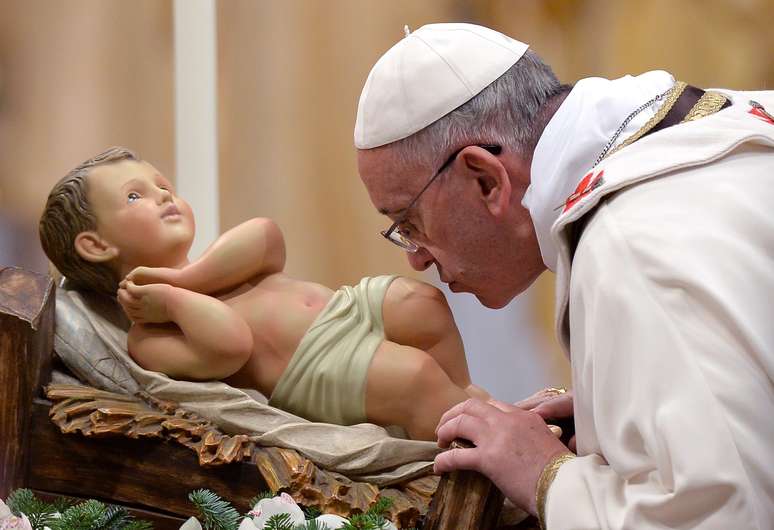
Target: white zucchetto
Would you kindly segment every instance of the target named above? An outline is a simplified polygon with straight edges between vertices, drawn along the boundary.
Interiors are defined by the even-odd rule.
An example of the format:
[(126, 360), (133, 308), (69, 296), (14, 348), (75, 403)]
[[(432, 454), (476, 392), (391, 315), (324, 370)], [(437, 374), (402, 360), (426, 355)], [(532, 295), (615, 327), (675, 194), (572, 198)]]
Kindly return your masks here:
[(524, 55), (528, 45), (486, 27), (463, 23), (428, 24), (407, 35), (380, 58), (369, 73), (359, 100), (354, 135), (355, 146), (360, 149), (368, 149), (384, 145), (407, 137), (426, 127), (466, 102), (502, 75)]

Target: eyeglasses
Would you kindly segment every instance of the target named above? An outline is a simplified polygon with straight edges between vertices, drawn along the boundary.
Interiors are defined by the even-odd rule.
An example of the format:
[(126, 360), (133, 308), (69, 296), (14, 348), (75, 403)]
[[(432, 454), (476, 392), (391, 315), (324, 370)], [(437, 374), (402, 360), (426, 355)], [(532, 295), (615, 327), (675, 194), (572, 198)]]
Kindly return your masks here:
[[(407, 252), (414, 253), (418, 251), (419, 245), (413, 241), (406, 235), (402, 233), (398, 226), (405, 221), (411, 208), (418, 200), (425, 191), (441, 173), (449, 167), (463, 150), (469, 146), (466, 145), (454, 151), (446, 161), (441, 166), (414, 198), (404, 210), (404, 213), (386, 230), (379, 233), (392, 243), (398, 246)], [(496, 156), (502, 152), (502, 146), (491, 144), (474, 144)]]

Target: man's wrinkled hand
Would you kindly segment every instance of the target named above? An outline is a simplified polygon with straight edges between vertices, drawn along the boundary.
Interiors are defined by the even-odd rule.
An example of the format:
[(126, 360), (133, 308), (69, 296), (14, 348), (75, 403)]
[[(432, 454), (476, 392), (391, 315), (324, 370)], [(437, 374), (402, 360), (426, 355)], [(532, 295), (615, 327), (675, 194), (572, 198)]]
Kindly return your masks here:
[[(573, 417), (574, 411), (573, 395), (572, 390), (556, 395), (542, 401), (531, 409), (534, 412), (550, 423), (553, 420), (559, 420)], [(574, 452), (576, 452), (576, 439), (574, 434), (568, 441), (568, 447)]]
[(535, 515), (535, 492), (537, 481), (546, 464), (556, 455), (568, 452), (568, 448), (557, 439), (540, 415), (503, 402), (487, 403), (472, 399), (457, 405), (443, 415), (436, 430), (439, 446), (446, 447), (456, 438), (468, 439), (475, 444), (474, 448), (454, 448), (436, 456), (434, 470), (438, 473), (461, 469), (477, 470), (490, 478), (505, 495), (518, 506)]
[(513, 404), (514, 405), (525, 410), (533, 410), (540, 405), (545, 402), (551, 401), (559, 397), (564, 396), (572, 396), (572, 390), (567, 391), (560, 388), (545, 388), (540, 390), (528, 397)]

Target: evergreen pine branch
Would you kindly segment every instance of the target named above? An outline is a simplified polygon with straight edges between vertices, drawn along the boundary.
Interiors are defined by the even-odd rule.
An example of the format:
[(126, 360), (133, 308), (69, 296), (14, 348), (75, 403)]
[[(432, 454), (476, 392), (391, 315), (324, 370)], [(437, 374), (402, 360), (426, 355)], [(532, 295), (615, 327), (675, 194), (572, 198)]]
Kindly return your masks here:
[(296, 526), (294, 530), (331, 530), (326, 524), (313, 519), (310, 519)]
[[(314, 506), (305, 506), (301, 505), (301, 508), (304, 513), (306, 520), (315, 520), (318, 516), (322, 515), (322, 511), (318, 507)], [(313, 528), (312, 530), (317, 530)]]
[(286, 513), (282, 513), (273, 515), (267, 520), (264, 526), (264, 530), (295, 530), (295, 525), (292, 523), (290, 514)]
[(154, 526), (151, 522), (144, 520), (136, 519), (134, 515), (133, 515), (127, 511), (127, 518), (117, 530), (153, 530)]
[(276, 496), (276, 493), (269, 490), (266, 490), (259, 493), (249, 501), (249, 509), (252, 510), (258, 502), (264, 499), (270, 499)]
[(368, 514), (356, 514), (351, 517), (348, 522), (342, 528), (342, 530), (379, 530), (385, 521), (381, 516)]
[(114, 505), (108, 505), (101, 519), (97, 522), (96, 530), (122, 530), (125, 526), (132, 518), (126, 508)]
[(5, 502), (13, 514), (18, 517), (23, 513), (29, 517), (29, 513), (35, 512), (37, 508), (38, 500), (30, 489), (23, 488), (12, 491)]
[(51, 521), (55, 519), (54, 515), (57, 510), (53, 505), (40, 500), (28, 489), (17, 489), (10, 494), (8, 498), (7, 505), (16, 516), (26, 515), (33, 530), (43, 530), (46, 526), (50, 526)]
[(379, 497), (379, 499), (367, 510), (366, 514), (382, 516), (386, 513), (393, 504), (393, 499), (389, 497)]
[(105, 504), (95, 500), (89, 500), (82, 503), (72, 506), (63, 512), (60, 518), (52, 520), (49, 526), (52, 530), (91, 530), (95, 529), (107, 510)]
[(55, 512), (64, 513), (68, 508), (77, 504), (78, 500), (71, 497), (56, 497), (50, 502)]
[(202, 516), (205, 530), (237, 530), (240, 516), (230, 503), (221, 499), (218, 495), (211, 491), (206, 489), (200, 489), (190, 493), (189, 498), (196, 507)]
[(381, 497), (364, 513), (351, 516), (348, 523), (345, 523), (341, 530), (382, 530), (388, 523), (384, 515), (389, 508), (393, 505), (393, 500), (388, 497)]
[(362, 514), (357, 514), (349, 518), (348, 522), (344, 524), (341, 528), (341, 530), (372, 530), (366, 524), (362, 517)]
[(28, 515), (26, 514), (33, 530), (43, 530), (47, 527), (51, 528), (52, 523), (58, 519), (55, 516), (55, 511), (52, 506), (51, 509)]
[(341, 530), (383, 530), (389, 523), (383, 516), (375, 514), (361, 514), (353, 515), (341, 528)]
[(122, 530), (153, 530), (153, 526), (150, 522), (143, 520), (132, 519), (132, 520), (128, 522), (125, 526), (123, 526)]

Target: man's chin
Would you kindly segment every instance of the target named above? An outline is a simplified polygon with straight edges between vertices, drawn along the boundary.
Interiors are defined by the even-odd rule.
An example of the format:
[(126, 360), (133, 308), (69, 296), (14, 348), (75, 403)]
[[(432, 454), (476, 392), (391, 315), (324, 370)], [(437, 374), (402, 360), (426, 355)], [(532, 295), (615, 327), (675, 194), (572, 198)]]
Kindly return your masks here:
[(469, 293), (475, 296), (483, 306), (492, 309), (499, 309), (505, 307), (513, 297), (509, 297), (505, 296), (501, 293), (487, 294), (483, 294), (479, 293), (474, 290), (455, 282), (451, 282), (447, 284), (450, 291), (454, 293)]
[(481, 295), (473, 293), (482, 305), (490, 309), (500, 309), (506, 306), (510, 301), (509, 299), (505, 300), (494, 298), (486, 297), (485, 295)]

